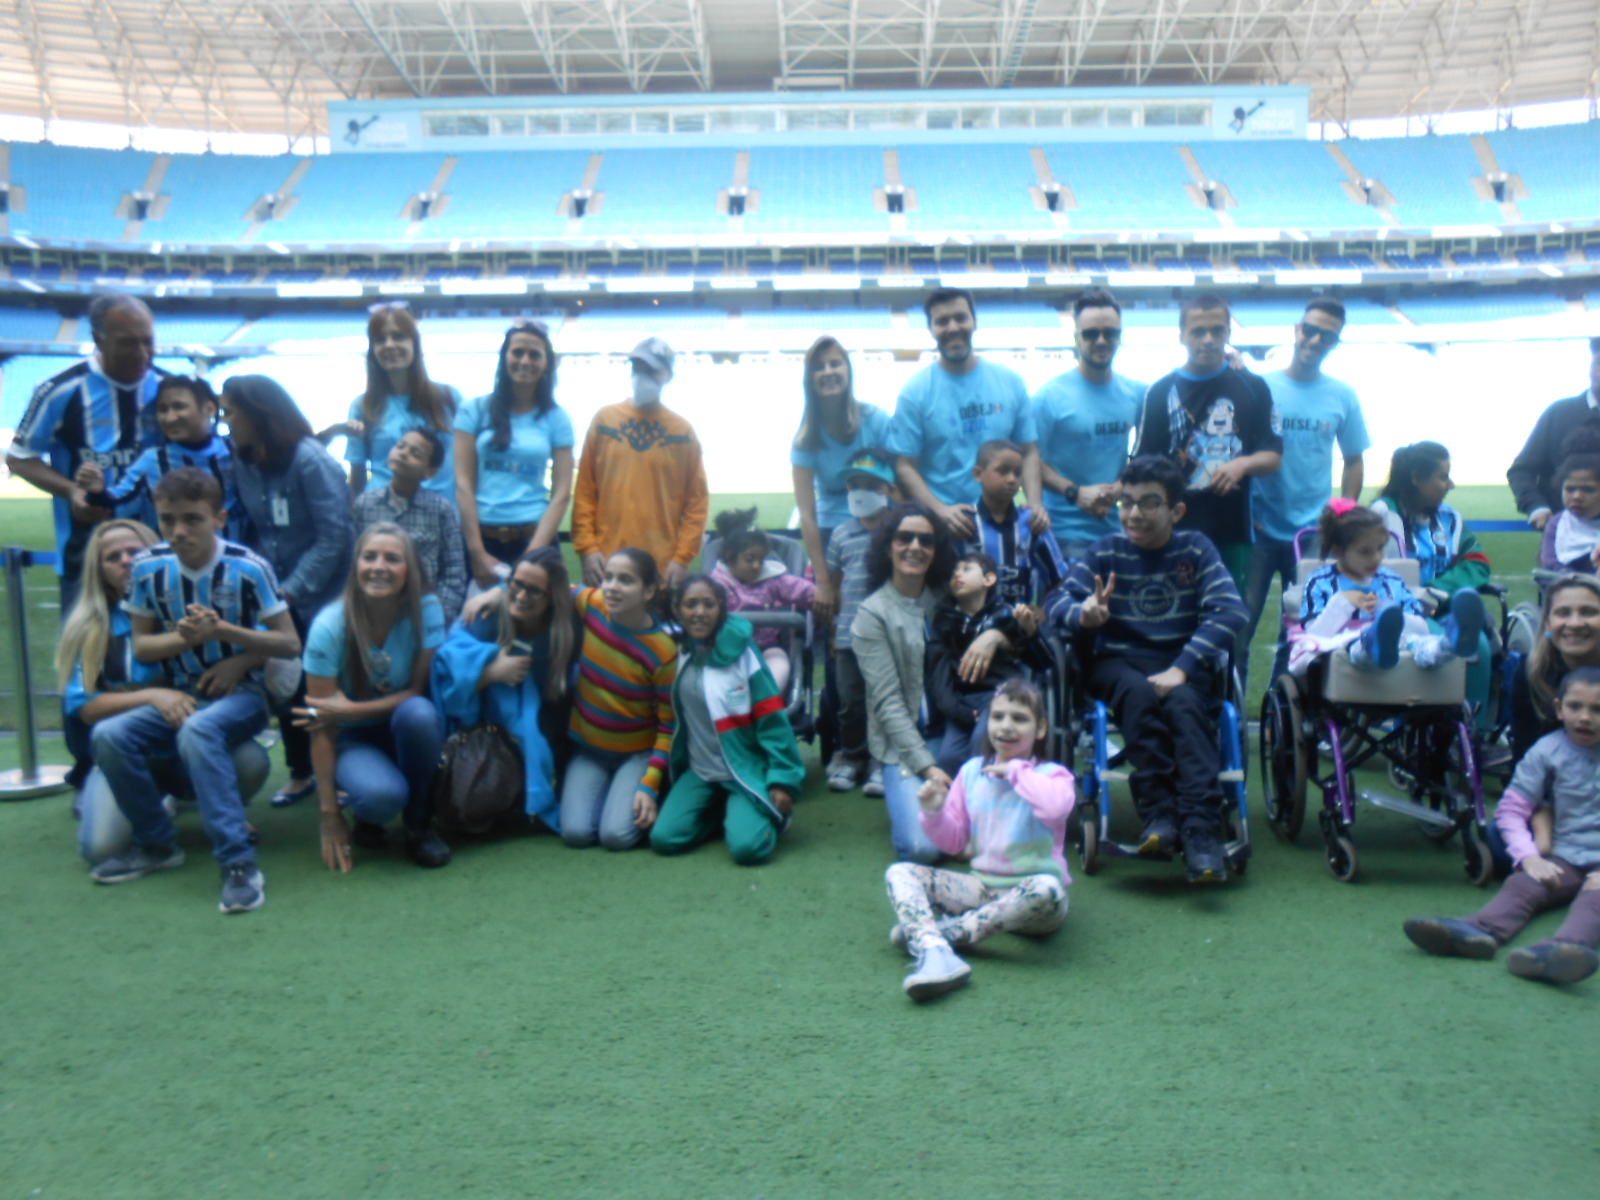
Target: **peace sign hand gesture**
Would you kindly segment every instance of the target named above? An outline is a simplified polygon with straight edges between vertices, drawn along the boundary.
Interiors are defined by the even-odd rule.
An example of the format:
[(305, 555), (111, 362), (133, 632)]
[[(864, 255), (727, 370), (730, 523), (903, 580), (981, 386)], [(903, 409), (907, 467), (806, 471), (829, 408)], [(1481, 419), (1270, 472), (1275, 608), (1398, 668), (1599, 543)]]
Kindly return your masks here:
[(1095, 589), (1093, 595), (1083, 601), (1080, 613), (1080, 627), (1087, 630), (1098, 628), (1109, 620), (1111, 615), (1108, 602), (1115, 589), (1116, 576), (1113, 571), (1105, 581), (1099, 576), (1095, 575)]

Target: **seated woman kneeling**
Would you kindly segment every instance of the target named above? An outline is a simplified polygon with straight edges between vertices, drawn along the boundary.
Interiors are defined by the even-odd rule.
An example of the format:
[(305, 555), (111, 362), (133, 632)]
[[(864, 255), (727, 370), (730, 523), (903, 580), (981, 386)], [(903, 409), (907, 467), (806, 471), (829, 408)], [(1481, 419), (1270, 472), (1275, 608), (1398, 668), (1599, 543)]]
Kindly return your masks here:
[[(322, 857), (331, 870), (352, 870), (351, 843), (374, 849), (385, 844), (384, 824), (403, 814), (406, 851), (419, 866), (440, 867), (450, 862), (450, 851), (433, 826), (430, 791), (443, 743), (439, 713), (426, 693), (432, 661), (445, 632), (442, 605), (429, 590), (412, 541), (400, 526), (378, 522), (364, 530), (356, 546), (354, 564), (342, 598), (322, 610), (312, 624), (305, 653), (307, 707), (295, 710), (298, 724), (312, 734), (312, 756), (321, 811)], [(341, 807), (348, 806), (356, 820), (353, 835)]]
[(686, 635), (672, 694), (675, 722), (670, 761), (674, 781), (651, 832), (651, 847), (664, 854), (683, 852), (715, 834), (717, 799), (726, 797), (722, 825), (735, 863), (755, 866), (770, 857), (789, 824), (795, 796), (806, 774), (781, 695), (747, 621), (729, 614), (727, 591), (710, 576), (690, 576), (679, 594), (676, 613)]
[(510, 732), (523, 754), (525, 783), (524, 811), (560, 833), (560, 804), (552, 782), (569, 745), (565, 734), (572, 706), (570, 673), (581, 639), (568, 572), (558, 547), (547, 546), (521, 554), (503, 591), (487, 593), (495, 601), (475, 616), (465, 616), (438, 652), (433, 670), (434, 694), (452, 729), (487, 722)]

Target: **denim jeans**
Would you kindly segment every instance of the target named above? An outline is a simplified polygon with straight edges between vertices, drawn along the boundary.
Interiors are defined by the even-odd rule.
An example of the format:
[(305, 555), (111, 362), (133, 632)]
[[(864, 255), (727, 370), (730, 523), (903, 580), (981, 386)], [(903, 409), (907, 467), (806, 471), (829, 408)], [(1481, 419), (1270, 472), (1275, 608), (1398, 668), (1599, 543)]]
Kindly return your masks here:
[(918, 775), (908, 773), (897, 764), (884, 764), (883, 779), (893, 849), (897, 860), (928, 864), (937, 863), (943, 854), (923, 830), (920, 819), (921, 807), (917, 796), (923, 782)]
[(938, 764), (952, 779), (969, 759), (982, 753), (982, 739), (987, 727), (989, 709), (986, 703), (975, 724), (969, 731), (947, 720), (941, 739), (932, 746)]
[(611, 850), (627, 850), (639, 845), (646, 835), (634, 821), (633, 802), (652, 755), (647, 751), (632, 755), (609, 754), (583, 745), (576, 752), (567, 767), (561, 790), (561, 837), (571, 847), (589, 847), (598, 843)]
[[(1296, 564), (1293, 542), (1267, 538), (1257, 530), (1257, 539), (1253, 545), (1247, 592), (1244, 598), (1249, 614), (1249, 623), (1238, 644), (1235, 657), (1242, 685), (1248, 690), (1250, 685), (1249, 668), (1250, 649), (1274, 579), (1280, 579), (1283, 589), (1293, 586), (1296, 576)], [(1289, 647), (1280, 621), (1276, 652), (1268, 685), (1287, 670)]]
[(403, 812), (406, 830), (426, 830), (432, 819), (431, 788), (439, 761), (443, 740), (440, 716), (431, 700), (417, 695), (398, 705), (386, 724), (340, 727), (335, 774), (337, 787), (349, 796), (348, 806), (354, 819), (378, 825), (386, 825)]
[[(80, 811), (79, 849), (85, 860), (94, 865), (129, 849), (133, 845), (132, 827), (118, 806), (102, 771), (91, 771), (77, 799)], [(271, 765), (266, 751), (251, 738), (233, 746), (231, 754), (239, 780), (240, 793), (246, 803), (261, 790), (270, 774)], [(158, 786), (177, 799), (192, 799), (191, 790), (177, 757), (164, 756), (150, 761), (150, 768)]]
[(162, 803), (163, 792), (152, 772), (152, 760), (175, 751), (192, 786), (215, 857), (224, 868), (256, 859), (250, 844), (239, 778), (232, 755), (233, 747), (260, 732), (268, 720), (264, 695), (254, 690), (239, 690), (227, 696), (202, 704), (178, 729), (173, 729), (153, 706), (144, 705), (95, 724), (92, 734), (93, 758), (109, 784), (117, 805), (130, 823), (134, 842), (140, 846), (175, 845), (176, 832), (173, 820)]

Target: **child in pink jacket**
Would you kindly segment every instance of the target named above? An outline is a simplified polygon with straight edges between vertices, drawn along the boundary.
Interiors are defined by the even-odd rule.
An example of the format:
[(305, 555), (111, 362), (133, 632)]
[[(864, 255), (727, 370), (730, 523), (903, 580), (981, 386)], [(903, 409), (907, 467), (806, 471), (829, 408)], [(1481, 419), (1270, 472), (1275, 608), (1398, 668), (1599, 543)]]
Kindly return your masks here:
[(990, 702), (983, 756), (970, 758), (947, 789), (930, 780), (919, 795), (922, 827), (941, 852), (970, 859), (970, 874), (903, 861), (889, 867), (885, 879), (898, 919), (890, 941), (916, 959), (902, 987), (915, 1001), (927, 1000), (965, 984), (972, 970), (953, 949), (972, 945), (1000, 931), (1043, 937), (1061, 926), (1067, 911), (1066, 890), (1070, 880), (1063, 849), (1066, 824), (1075, 803), (1074, 779), (1065, 767), (1033, 757), (1046, 732), (1044, 697), (1032, 683), (1017, 678), (1003, 683)]
[[(711, 575), (728, 593), (728, 612), (805, 611), (811, 608), (816, 590), (812, 581), (792, 574), (780, 560), (768, 558), (768, 544), (765, 534), (754, 526), (757, 508), (720, 512), (714, 522), (721, 540), (720, 558)], [(780, 695), (785, 694), (793, 666), (781, 644), (783, 632), (776, 628), (756, 626), (754, 639), (774, 678)]]

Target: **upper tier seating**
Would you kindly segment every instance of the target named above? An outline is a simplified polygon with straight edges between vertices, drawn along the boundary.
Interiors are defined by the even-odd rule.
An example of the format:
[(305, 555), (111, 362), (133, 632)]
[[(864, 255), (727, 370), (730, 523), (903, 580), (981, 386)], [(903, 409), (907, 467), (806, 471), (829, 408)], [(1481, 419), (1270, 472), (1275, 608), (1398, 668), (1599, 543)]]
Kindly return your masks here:
[(0, 307), (0, 340), (30, 342), (54, 342), (62, 323), (62, 316), (52, 308), (14, 307)]
[(1044, 149), (1055, 179), (1070, 187), (1078, 206), (1066, 213), (1073, 230), (1218, 228), (1220, 224), (1210, 211), (1195, 206), (1184, 189), (1193, 178), (1174, 144), (1131, 144), (1071, 142), (1045, 145)]
[(707, 234), (728, 231), (728, 217), (717, 211), (718, 192), (733, 184), (736, 150), (671, 148), (607, 152), (600, 172), (598, 190), (605, 196), (599, 211), (584, 218), (583, 234), (598, 236), (624, 236), (632, 234)]
[(1498, 204), (1478, 199), (1470, 180), (1484, 172), (1467, 135), (1420, 137), (1345, 141), (1339, 144), (1364, 177), (1383, 181), (1394, 198), (1393, 211), (1403, 226), (1414, 226), (1501, 222), (1505, 219)]
[(300, 199), (283, 219), (273, 221), (262, 230), (259, 241), (320, 242), (392, 242), (402, 240), (410, 224), (403, 211), (412, 196), (427, 190), (444, 164), (445, 156), (434, 152), (376, 155), (330, 155), (317, 158), (293, 191)]
[(1323, 143), (1275, 140), (1270, 142), (1195, 142), (1189, 146), (1209, 178), (1225, 183), (1237, 204), (1226, 210), (1240, 228), (1312, 227), (1317, 228), (1376, 228), (1385, 224), (1375, 209), (1354, 203), (1339, 185), (1346, 175)]
[(743, 218), (746, 233), (865, 232), (881, 234), (888, 230), (887, 214), (874, 208), (873, 189), (885, 186), (883, 154), (879, 149), (854, 146), (799, 146), (791, 147), (756, 147), (750, 152), (749, 187), (760, 191), (758, 210)]
[[(269, 157), (173, 155), (160, 191), (171, 197), (164, 218), (146, 223), (144, 233), (148, 239), (174, 242), (230, 243), (240, 241), (251, 226), (249, 215), (261, 197), (278, 192), (302, 160), (289, 154)], [(263, 240), (273, 240), (278, 226), (268, 222)]]
[(907, 227), (913, 230), (948, 230), (982, 232), (1053, 228), (1049, 212), (1036, 207), (1027, 188), (1038, 180), (1027, 147), (1020, 144), (911, 145), (897, 151), (903, 185), (915, 190), (919, 208), (907, 214)]
[(1517, 200), (1519, 212), (1528, 221), (1563, 220), (1593, 216), (1600, 199), (1600, 124), (1592, 121), (1585, 124), (1495, 132), (1485, 135), (1503, 172), (1520, 175), (1530, 194)]
[(1480, 295), (1460, 295), (1429, 297), (1402, 297), (1397, 304), (1401, 312), (1415, 323), (1423, 325), (1464, 323), (1544, 316), (1567, 311), (1567, 303), (1560, 297), (1549, 293), (1497, 291)]
[(120, 242), (127, 221), (115, 215), (122, 194), (143, 189), (156, 158), (154, 154), (130, 150), (103, 150), (14, 142), (11, 147), (10, 181), (27, 188), (27, 211), (10, 215), (11, 233), (26, 236)]
[(428, 218), (421, 235), (427, 240), (446, 238), (499, 239), (556, 236), (566, 233), (569, 219), (558, 211), (564, 194), (580, 187), (590, 158), (586, 151), (487, 151), (461, 154), (443, 189), (450, 199), (442, 214)]

